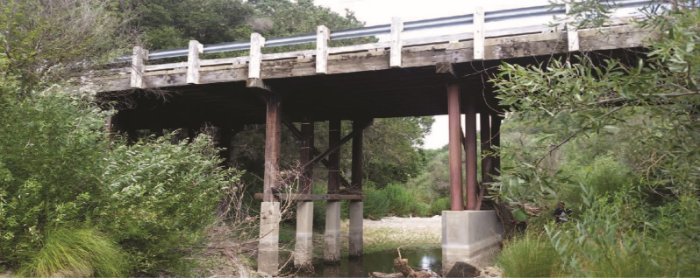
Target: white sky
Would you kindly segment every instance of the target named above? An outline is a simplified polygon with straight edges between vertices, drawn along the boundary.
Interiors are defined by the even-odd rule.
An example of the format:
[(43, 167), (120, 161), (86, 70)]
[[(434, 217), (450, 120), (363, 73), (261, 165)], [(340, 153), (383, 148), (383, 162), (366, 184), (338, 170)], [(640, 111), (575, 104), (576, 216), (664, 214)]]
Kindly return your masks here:
[[(487, 11), (548, 4), (548, 0), (495, 0), (491, 1), (469, 0), (315, 0), (315, 4), (328, 7), (332, 10), (344, 15), (346, 9), (353, 11), (358, 19), (369, 25), (385, 24), (390, 23), (392, 17), (399, 17), (404, 21), (468, 14), (472, 13), (475, 8), (480, 5)], [(440, 148), (448, 143), (448, 123), (447, 116), (435, 116), (435, 122), (432, 127), (432, 132), (425, 139), (424, 148), (432, 149)], [(461, 31), (454, 28), (443, 30), (430, 32), (441, 32), (433, 35), (439, 35), (456, 33)], [(503, 24), (512, 26), (515, 22), (504, 22)], [(503, 28), (498, 25), (491, 28)], [(414, 36), (423, 35), (417, 32)], [(550, 18), (545, 18), (543, 23)]]

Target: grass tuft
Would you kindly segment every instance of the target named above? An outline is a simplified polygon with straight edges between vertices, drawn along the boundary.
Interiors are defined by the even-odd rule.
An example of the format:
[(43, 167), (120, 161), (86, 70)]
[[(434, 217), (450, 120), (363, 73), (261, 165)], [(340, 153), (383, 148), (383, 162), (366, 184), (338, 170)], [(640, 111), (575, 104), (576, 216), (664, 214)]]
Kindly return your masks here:
[(544, 236), (535, 234), (534, 232), (529, 232), (524, 235), (514, 239), (510, 242), (506, 243), (505, 247), (499, 255), (496, 264), (502, 269), (505, 276), (510, 277), (547, 277), (556, 276), (560, 273), (559, 269), (560, 261), (558, 254), (548, 239)]
[(93, 276), (110, 277), (125, 276), (127, 265), (125, 255), (118, 246), (92, 229), (60, 229), (49, 233), (45, 243), (28, 264), (23, 265), (18, 273), (22, 276), (35, 277), (86, 277)]

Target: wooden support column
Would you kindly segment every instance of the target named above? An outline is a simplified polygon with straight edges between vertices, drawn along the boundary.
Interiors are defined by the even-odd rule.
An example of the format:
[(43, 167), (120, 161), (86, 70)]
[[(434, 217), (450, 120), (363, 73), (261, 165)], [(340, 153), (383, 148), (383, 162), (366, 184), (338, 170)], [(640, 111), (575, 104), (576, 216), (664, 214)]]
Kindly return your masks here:
[(146, 87), (143, 81), (143, 77), (145, 72), (145, 61), (147, 61), (149, 55), (148, 50), (144, 49), (140, 46), (136, 46), (133, 48), (132, 63), (130, 73), (131, 74), (130, 79), (130, 88), (144, 88)]
[(481, 150), (481, 164), (482, 168), (481, 174), (482, 180), (479, 190), (479, 197), (477, 201), (476, 209), (479, 210), (486, 192), (486, 187), (493, 181), (491, 176), (492, 172), (492, 159), (491, 136), (491, 123), (490, 114), (482, 112), (480, 115), (480, 128)]
[(340, 149), (339, 147), (341, 143), (341, 124), (340, 120), (330, 120), (329, 123), (329, 149), (335, 150), (328, 155), (329, 160), (328, 175), (328, 194), (338, 194), (340, 187), (339, 173), (340, 159)]
[(461, 147), (462, 136), (460, 131), (461, 127), (460, 94), (460, 87), (457, 83), (447, 85), (448, 116), (449, 126), (449, 158), (450, 176), (451, 210), (455, 211), (459, 211), (463, 210), (462, 186)]
[(497, 152), (493, 155), (492, 162), (492, 176), (500, 175), (500, 165), (501, 167), (500, 158), (500, 129), (502, 118), (496, 115), (493, 115), (491, 121), (492, 124), (491, 129), (492, 137), (491, 144), (491, 148)]
[(466, 179), (467, 203), (466, 210), (476, 210), (477, 192), (477, 161), (476, 128), (476, 116), (474, 102), (470, 101), (467, 105), (465, 111), (465, 139), (467, 148), (466, 149)]
[(301, 122), (301, 139), (300, 160), (300, 164), (303, 165), (302, 173), (301, 186), (299, 192), (303, 194), (311, 194), (312, 190), (313, 172), (314, 165), (309, 163), (313, 157), (314, 141), (314, 122)]
[(274, 94), (270, 94), (267, 98), (265, 153), (265, 162), (263, 200), (261, 204), (260, 217), (260, 229), (258, 251), (258, 272), (263, 272), (273, 276), (277, 274), (279, 265), (279, 234), (280, 208), (280, 203), (274, 201), (272, 187), (278, 186), (279, 170), (281, 117), (280, 112), (280, 101), (278, 96)]
[[(340, 215), (341, 203), (337, 201), (332, 201), (328, 200), (326, 207), (326, 215), (324, 239), (325, 240), (324, 255), (324, 261), (327, 263), (338, 263), (340, 259)], [(340, 120), (331, 120), (329, 123), (329, 149), (336, 149), (329, 154), (328, 183), (328, 194), (338, 194), (340, 185), (339, 175), (340, 157), (340, 147), (341, 124)]]
[[(352, 126), (353, 130), (352, 153), (352, 166), (351, 189), (353, 193), (362, 193), (363, 173), (363, 130), (366, 124), (354, 120)], [(363, 253), (363, 201), (354, 201), (349, 203), (349, 257), (360, 257)]]

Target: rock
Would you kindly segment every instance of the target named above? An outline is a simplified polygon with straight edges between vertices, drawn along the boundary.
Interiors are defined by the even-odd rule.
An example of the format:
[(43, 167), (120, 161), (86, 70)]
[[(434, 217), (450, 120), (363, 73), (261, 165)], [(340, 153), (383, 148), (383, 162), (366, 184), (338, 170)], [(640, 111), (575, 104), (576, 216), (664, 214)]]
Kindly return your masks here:
[(480, 278), (498, 278), (503, 277), (502, 272), (500, 269), (494, 266), (488, 266), (490, 267), (486, 267), (481, 271)]
[(401, 273), (389, 273), (375, 272), (371, 272), (370, 275), (370, 277), (379, 278), (401, 278), (406, 277)]
[(481, 273), (481, 269), (473, 265), (463, 262), (457, 262), (444, 277), (479, 277)]

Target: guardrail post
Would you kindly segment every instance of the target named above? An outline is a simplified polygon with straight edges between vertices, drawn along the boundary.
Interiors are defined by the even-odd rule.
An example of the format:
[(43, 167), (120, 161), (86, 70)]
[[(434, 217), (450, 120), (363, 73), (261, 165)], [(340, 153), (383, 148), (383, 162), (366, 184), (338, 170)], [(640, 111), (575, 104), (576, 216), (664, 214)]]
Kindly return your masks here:
[(473, 37), (473, 46), (474, 48), (473, 52), (474, 56), (474, 60), (484, 60), (485, 38), (484, 28), (485, 20), (485, 16), (483, 7), (478, 6), (475, 10), (473, 14), (473, 26), (474, 30)]
[(328, 42), (330, 38), (330, 31), (325, 25), (317, 26), (316, 49), (316, 73), (321, 74), (327, 74), (327, 62), (329, 53), (328, 50)]
[(143, 81), (143, 77), (145, 72), (145, 61), (148, 60), (148, 50), (144, 49), (140, 46), (135, 46), (133, 49), (130, 84), (132, 88), (145, 88)]
[(251, 35), (249, 60), (248, 77), (250, 79), (259, 79), (261, 76), (261, 64), (262, 56), (261, 49), (265, 44), (265, 38), (258, 33), (252, 33)]
[(189, 43), (188, 58), (187, 69), (186, 82), (189, 84), (199, 84), (199, 75), (200, 63), (199, 54), (203, 53), (203, 45), (195, 40), (190, 40)]
[(577, 29), (574, 18), (570, 15), (571, 9), (571, 4), (567, 2), (566, 6), (566, 26), (568, 46), (568, 51), (570, 52), (579, 51), (579, 38)]
[(391, 41), (390, 58), (390, 67), (401, 67), (402, 61), (402, 45), (401, 34), (404, 28), (403, 23), (401, 19), (397, 17), (392, 17), (391, 33), (391, 37), (392, 43)]

